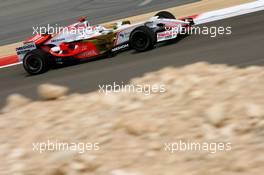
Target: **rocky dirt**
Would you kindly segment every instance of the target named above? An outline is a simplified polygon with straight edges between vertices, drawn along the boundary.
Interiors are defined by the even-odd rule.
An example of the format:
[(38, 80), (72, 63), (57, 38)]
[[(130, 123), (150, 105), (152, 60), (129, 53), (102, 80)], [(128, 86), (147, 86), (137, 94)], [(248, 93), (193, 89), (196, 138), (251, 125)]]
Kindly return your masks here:
[[(264, 67), (235, 68), (224, 65), (210, 65), (206, 63), (198, 63), (180, 68), (168, 67), (156, 72), (146, 74), (142, 77), (131, 80), (131, 85), (147, 84), (152, 85), (165, 85), (166, 92), (147, 95), (140, 93), (111, 93), (107, 96), (101, 92), (96, 92), (85, 94), (67, 94), (67, 88), (50, 85), (43, 85), (39, 87), (40, 101), (33, 101), (18, 94), (8, 97), (6, 106), (1, 110), (0, 119), (0, 175), (7, 175), (112, 175), (205, 175), (209, 174), (220, 175), (247, 175), (251, 174), (262, 175), (264, 170)], [(78, 143), (98, 143), (99, 149), (94, 149), (81, 153), (74, 151), (47, 151), (40, 153), (33, 148), (33, 143), (44, 142), (49, 140), (55, 142)], [(176, 142), (217, 143), (230, 143), (232, 149), (226, 150), (219, 150), (215, 153), (209, 152), (205, 150), (187, 151), (178, 150), (172, 151), (166, 147), (167, 144)]]

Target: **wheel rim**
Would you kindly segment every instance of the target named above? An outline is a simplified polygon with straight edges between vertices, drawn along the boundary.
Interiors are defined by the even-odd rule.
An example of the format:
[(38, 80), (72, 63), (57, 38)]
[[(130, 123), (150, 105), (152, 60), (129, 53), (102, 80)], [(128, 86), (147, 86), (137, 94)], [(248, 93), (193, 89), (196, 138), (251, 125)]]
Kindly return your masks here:
[(148, 37), (143, 33), (139, 32), (135, 34), (134, 37), (134, 45), (138, 48), (143, 48), (147, 47), (149, 40), (148, 42)]
[(29, 56), (27, 60), (27, 65), (28, 69), (32, 72), (37, 72), (41, 70), (42, 64), (41, 60), (37, 57), (35, 56)]

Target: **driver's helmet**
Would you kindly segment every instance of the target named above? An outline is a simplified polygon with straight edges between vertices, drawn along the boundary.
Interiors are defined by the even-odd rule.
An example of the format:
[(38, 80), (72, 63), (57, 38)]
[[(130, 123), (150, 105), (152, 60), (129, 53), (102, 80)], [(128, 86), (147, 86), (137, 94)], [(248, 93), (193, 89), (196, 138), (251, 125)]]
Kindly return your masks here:
[(80, 17), (79, 22), (85, 24), (86, 28), (87, 27), (90, 25), (88, 21), (86, 16), (82, 16), (84, 17)]

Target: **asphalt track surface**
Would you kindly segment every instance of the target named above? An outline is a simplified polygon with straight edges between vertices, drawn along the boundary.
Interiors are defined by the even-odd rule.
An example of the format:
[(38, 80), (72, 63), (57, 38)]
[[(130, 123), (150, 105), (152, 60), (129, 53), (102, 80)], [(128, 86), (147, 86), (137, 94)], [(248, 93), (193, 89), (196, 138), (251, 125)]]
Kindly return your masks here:
[(131, 78), (141, 76), (145, 73), (157, 70), (167, 66), (175, 66), (177, 67), (197, 62), (204, 61), (211, 63), (217, 63), (243, 67), (253, 65), (264, 65), (263, 49), (264, 43), (264, 11), (258, 12), (206, 24), (206, 26), (232, 26), (232, 35), (219, 36), (215, 38), (205, 35), (192, 35), (184, 38), (172, 44), (166, 45), (144, 53), (136, 53), (132, 51), (128, 51), (120, 54), (113, 58), (94, 61), (87, 63), (53, 70), (38, 76), (28, 76), (23, 69), (21, 65), (3, 69), (0, 69), (0, 92), (1, 104), (3, 104), (6, 96), (13, 93), (20, 93), (37, 100), (36, 90), (37, 86), (43, 83), (53, 83), (70, 87), (71, 91), (81, 93), (97, 90), (99, 85), (111, 84), (114, 82), (120, 83), (122, 82), (127, 83)]
[(144, 0), (0, 0), (0, 22), (1, 26), (0, 31), (0, 45), (8, 44), (25, 40), (33, 34), (33, 27), (42, 26), (48, 26), (46, 24), (62, 26), (68, 25), (78, 20), (79, 17), (84, 16), (88, 16), (91, 24), (106, 22), (113, 20), (127, 17), (167, 8), (194, 2), (198, 1), (200, 0), (153, 0), (148, 4), (140, 6)]

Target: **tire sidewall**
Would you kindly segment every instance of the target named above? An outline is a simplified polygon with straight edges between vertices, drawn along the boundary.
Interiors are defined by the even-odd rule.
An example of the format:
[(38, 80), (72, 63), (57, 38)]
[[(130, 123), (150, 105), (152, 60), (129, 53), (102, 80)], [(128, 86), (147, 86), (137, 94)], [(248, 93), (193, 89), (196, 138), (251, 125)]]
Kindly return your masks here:
[[(156, 35), (154, 31), (146, 26), (141, 26), (133, 30), (130, 36), (130, 47), (134, 49), (139, 52), (141, 52), (149, 50), (153, 48), (156, 42)], [(136, 44), (137, 41), (140, 37), (140, 35), (145, 37), (142, 38), (146, 41), (144, 46), (140, 46)]]
[(154, 16), (158, 16), (159, 18), (172, 19), (176, 19), (176, 17), (171, 13), (167, 11), (162, 11), (158, 13)]
[[(32, 52), (27, 53), (24, 58), (23, 62), (23, 66), (24, 68), (29, 74), (34, 75), (40, 74), (46, 71), (47, 69), (47, 64), (45, 59), (47, 59), (40, 55), (31, 51)], [(33, 70), (30, 65), (29, 61), (31, 60), (29, 59), (34, 59), (40, 63), (38, 64), (40, 64), (38, 68), (35, 69), (37, 70)]]
[[(139, 31), (132, 33), (131, 38), (132, 42), (131, 40), (132, 43), (131, 44), (133, 47), (134, 48), (139, 51), (142, 51), (147, 50), (147, 49), (149, 46), (151, 42), (149, 36), (144, 33), (143, 31)], [(147, 35), (144, 37), (145, 41), (146, 39), (144, 47), (139, 47), (141, 46), (137, 45), (137, 41), (135, 41), (139, 39), (137, 37), (141, 36), (139, 35)]]

